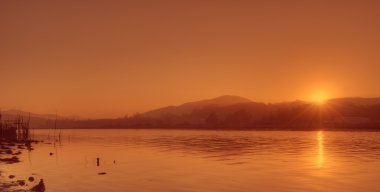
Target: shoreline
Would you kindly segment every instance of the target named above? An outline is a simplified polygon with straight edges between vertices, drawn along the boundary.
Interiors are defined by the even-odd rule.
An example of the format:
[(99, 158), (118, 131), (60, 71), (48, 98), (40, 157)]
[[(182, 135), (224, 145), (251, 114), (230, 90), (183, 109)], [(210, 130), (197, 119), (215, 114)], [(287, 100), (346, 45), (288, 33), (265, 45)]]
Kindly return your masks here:
[[(288, 128), (281, 129), (277, 128), (238, 128), (234, 129), (230, 128), (181, 128), (165, 127), (147, 128), (149, 127), (141, 128), (122, 128), (118, 127), (102, 128), (95, 128), (97, 127), (90, 128), (82, 127), (78, 127), (76, 128), (62, 128), (59, 130), (182, 130), (187, 131), (185, 130), (194, 131), (247, 131), (293, 131), (295, 132), (299, 131), (306, 132), (321, 131), (342, 132), (380, 132), (380, 128), (378, 129), (371, 129), (365, 128), (361, 129), (357, 128), (324, 128), (316, 129), (314, 128), (310, 129)], [(50, 128), (30, 128), (33, 130), (48, 130), (52, 128)]]
[[(41, 141), (29, 141), (25, 142), (23, 141), (9, 140), (4, 138), (0, 138), (0, 165), (3, 166), (19, 163), (22, 161), (19, 157), (21, 154), (27, 150), (29, 151), (34, 150), (31, 144), (34, 143), (38, 143)], [(0, 169), (0, 191), (5, 192), (44, 192), (41, 190), (32, 190), (39, 184), (33, 173), (27, 178), (19, 178), (11, 173), (4, 174), (4, 170)]]

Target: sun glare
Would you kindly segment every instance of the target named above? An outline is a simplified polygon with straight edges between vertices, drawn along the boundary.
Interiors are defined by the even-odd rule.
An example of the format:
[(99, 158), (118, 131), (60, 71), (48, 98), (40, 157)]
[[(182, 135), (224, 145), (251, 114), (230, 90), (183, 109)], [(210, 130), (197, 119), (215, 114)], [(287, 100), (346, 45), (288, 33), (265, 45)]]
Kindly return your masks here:
[(329, 98), (327, 93), (323, 92), (317, 92), (315, 93), (314, 93), (311, 99), (311, 100), (315, 102), (323, 104), (321, 103), (323, 103)]

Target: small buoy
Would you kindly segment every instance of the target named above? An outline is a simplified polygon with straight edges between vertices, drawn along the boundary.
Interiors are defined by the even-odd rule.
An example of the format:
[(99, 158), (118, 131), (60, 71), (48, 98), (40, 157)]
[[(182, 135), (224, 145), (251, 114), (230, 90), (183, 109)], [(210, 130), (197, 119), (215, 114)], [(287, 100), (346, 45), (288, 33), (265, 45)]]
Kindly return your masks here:
[(54, 154), (51, 152), (48, 154), (51, 156)]

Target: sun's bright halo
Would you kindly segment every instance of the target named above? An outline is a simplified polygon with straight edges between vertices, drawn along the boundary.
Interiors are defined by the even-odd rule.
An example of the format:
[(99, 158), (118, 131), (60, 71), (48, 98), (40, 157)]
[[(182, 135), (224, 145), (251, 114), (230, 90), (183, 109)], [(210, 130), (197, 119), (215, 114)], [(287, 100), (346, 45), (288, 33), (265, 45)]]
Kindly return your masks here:
[(311, 100), (314, 102), (320, 103), (321, 104), (325, 102), (327, 100), (328, 100), (329, 97), (327, 93), (322, 91), (318, 91), (320, 92), (316, 92), (312, 95)]

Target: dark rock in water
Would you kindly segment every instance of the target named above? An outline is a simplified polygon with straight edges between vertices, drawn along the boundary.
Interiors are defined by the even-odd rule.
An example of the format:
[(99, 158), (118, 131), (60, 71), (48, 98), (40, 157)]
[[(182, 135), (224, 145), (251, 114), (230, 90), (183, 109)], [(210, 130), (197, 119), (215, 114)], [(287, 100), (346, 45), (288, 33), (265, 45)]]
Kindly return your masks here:
[(15, 163), (20, 162), (19, 158), (16, 156), (11, 157), (13, 158), (0, 158), (0, 162), (3, 162), (11, 164), (11, 163)]
[(15, 178), (15, 176), (13, 175), (9, 175), (10, 180), (11, 179)]
[(5, 150), (10, 149), (12, 148), (10, 148), (5, 146), (1, 146), (2, 149), (7, 149)]
[(54, 154), (51, 152), (48, 154), (51, 156)]
[(45, 185), (43, 181), (43, 179), (41, 179), (39, 183), (35, 186), (31, 188), (31, 191), (34, 192), (44, 192), (45, 190)]
[(98, 173), (98, 175), (104, 175), (108, 173), (105, 172), (102, 172)]
[(32, 176), (28, 178), (28, 181), (33, 182), (35, 180), (34, 177), (32, 177)]
[(25, 181), (26, 180), (17, 180), (17, 183), (22, 186), (24, 186), (26, 184)]

